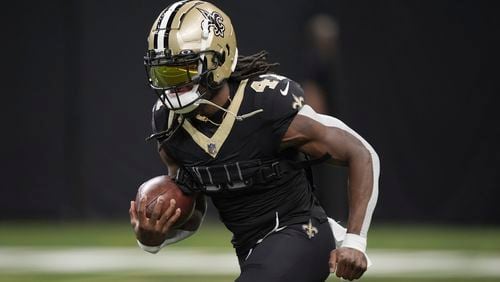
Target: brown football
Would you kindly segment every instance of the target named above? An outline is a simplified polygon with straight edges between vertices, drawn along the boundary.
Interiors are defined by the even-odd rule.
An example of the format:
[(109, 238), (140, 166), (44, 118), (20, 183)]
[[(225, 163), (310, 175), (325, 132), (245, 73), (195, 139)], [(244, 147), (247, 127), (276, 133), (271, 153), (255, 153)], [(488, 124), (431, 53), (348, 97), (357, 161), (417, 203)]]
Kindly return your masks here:
[(151, 217), (154, 207), (156, 206), (158, 197), (164, 195), (165, 200), (161, 209), (161, 213), (164, 213), (170, 205), (170, 199), (175, 199), (176, 203), (176, 208), (180, 208), (181, 212), (179, 219), (176, 222), (173, 227), (174, 228), (181, 226), (190, 218), (194, 211), (195, 205), (195, 197), (184, 194), (175, 182), (168, 176), (162, 175), (153, 178), (143, 183), (139, 188), (136, 197), (136, 208), (138, 208), (140, 200), (145, 194), (147, 196), (146, 211), (146, 217)]

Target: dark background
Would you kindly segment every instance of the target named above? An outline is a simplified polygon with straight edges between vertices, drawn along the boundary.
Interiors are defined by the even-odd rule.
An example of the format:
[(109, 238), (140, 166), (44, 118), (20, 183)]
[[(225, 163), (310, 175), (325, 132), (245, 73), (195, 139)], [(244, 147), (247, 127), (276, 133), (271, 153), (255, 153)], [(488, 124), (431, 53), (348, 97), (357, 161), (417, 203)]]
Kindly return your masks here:
[[(500, 195), (500, 127), (498, 74), (499, 24), (493, 1), (260, 1), (213, 1), (231, 16), (237, 34), (240, 53), (249, 54), (266, 48), (271, 54), (271, 60), (281, 62), (278, 72), (300, 81), (304, 76), (305, 23), (314, 14), (321, 11), (336, 16), (340, 26), (340, 59), (338, 65), (337, 91), (333, 98), (336, 115), (368, 140), (380, 154), (382, 167), (379, 202), (373, 219), (378, 222), (465, 223), (500, 224), (500, 208), (497, 202)], [(150, 132), (150, 112), (155, 99), (146, 84), (142, 60), (150, 25), (169, 1), (52, 0), (48, 1), (10, 1), (3, 4), (1, 21), (2, 31), (2, 111), (0, 219), (104, 219), (128, 217), (128, 206), (140, 183), (165, 171), (156, 153), (156, 146), (143, 141)], [(345, 187), (322, 187), (342, 192)], [(339, 208), (328, 206), (330, 212)]]

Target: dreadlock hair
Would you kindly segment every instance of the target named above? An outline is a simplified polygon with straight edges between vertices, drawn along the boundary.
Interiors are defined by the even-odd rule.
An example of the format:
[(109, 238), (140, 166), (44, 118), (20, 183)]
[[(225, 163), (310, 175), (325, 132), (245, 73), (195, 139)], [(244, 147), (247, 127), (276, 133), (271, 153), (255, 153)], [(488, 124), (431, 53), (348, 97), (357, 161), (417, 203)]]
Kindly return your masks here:
[(234, 71), (229, 78), (230, 81), (239, 81), (255, 76), (267, 73), (270, 69), (279, 65), (279, 63), (269, 63), (267, 60), (268, 52), (264, 50), (249, 56), (238, 56), (238, 61), (236, 67)]

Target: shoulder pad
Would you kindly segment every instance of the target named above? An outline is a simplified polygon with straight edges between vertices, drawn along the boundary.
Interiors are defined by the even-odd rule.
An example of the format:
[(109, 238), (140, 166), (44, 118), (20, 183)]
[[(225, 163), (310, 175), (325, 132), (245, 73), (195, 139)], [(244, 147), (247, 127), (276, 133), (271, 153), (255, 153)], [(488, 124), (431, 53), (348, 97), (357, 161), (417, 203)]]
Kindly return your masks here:
[(164, 106), (162, 102), (158, 99), (152, 109), (152, 126), (153, 134), (156, 133), (166, 130), (168, 125), (168, 116), (170, 111)]
[(256, 96), (256, 100), (261, 102), (255, 103), (263, 107), (265, 112), (267, 111), (270, 117), (275, 117), (297, 113), (303, 106), (305, 104), (304, 99), (304, 91), (298, 83), (286, 77), (274, 74), (265, 74), (256, 77), (250, 80), (247, 87), (251, 90), (252, 94)]

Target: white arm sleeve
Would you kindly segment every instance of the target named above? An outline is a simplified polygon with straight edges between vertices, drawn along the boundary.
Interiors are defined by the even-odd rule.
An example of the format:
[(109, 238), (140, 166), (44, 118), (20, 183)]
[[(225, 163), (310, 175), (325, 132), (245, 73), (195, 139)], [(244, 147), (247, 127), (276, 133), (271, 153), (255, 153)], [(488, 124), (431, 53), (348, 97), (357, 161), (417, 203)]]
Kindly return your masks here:
[(330, 127), (334, 127), (347, 132), (359, 140), (363, 145), (371, 154), (372, 167), (373, 183), (372, 191), (366, 210), (362, 225), (361, 231), (359, 235), (364, 238), (367, 238), (367, 234), (371, 221), (372, 215), (376, 205), (378, 196), (378, 182), (380, 170), (380, 163), (379, 158), (377, 154), (370, 144), (366, 141), (358, 134), (341, 121), (333, 117), (316, 113), (310, 106), (304, 105), (298, 114), (305, 116), (314, 120), (326, 126)]
[(188, 230), (176, 229), (169, 232), (165, 241), (161, 245), (157, 246), (150, 246), (142, 244), (138, 239), (137, 243), (141, 249), (150, 253), (155, 254), (159, 252), (164, 246), (170, 245), (185, 239), (189, 237), (195, 233), (200, 227), (204, 219), (206, 214), (207, 208), (206, 198), (202, 195), (203, 199), (200, 201), (204, 201), (202, 205), (196, 205), (194, 213), (201, 213), (200, 217), (200, 221), (197, 225), (195, 230)]

